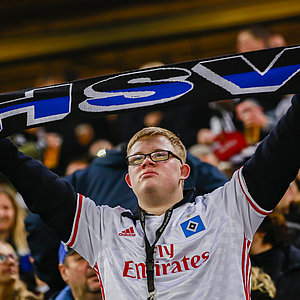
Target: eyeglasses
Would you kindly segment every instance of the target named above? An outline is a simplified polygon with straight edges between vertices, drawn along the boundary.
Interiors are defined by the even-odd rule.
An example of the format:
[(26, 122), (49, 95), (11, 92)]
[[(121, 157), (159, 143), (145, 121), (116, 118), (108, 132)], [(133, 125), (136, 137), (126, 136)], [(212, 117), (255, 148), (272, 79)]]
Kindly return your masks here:
[(19, 261), (18, 257), (13, 254), (6, 255), (4, 254), (0, 254), (0, 264), (4, 264), (4, 263), (8, 262), (9, 258), (11, 258), (17, 265), (19, 262)]
[(146, 154), (136, 154), (130, 155), (126, 157), (127, 164), (130, 166), (135, 165), (140, 165), (143, 163), (147, 156), (149, 156), (152, 161), (155, 162), (165, 161), (169, 159), (171, 156), (177, 159), (182, 163), (182, 160), (176, 155), (170, 151), (166, 150), (159, 150), (161, 151), (156, 151)]

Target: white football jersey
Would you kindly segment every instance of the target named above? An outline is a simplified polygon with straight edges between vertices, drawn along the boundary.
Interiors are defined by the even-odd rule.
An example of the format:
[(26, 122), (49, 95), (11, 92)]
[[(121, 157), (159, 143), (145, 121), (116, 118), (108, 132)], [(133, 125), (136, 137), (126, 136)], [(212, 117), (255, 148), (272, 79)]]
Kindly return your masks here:
[[(171, 219), (157, 243), (154, 256), (155, 261), (154, 274), (154, 280), (156, 292), (156, 299), (171, 300), (181, 300), (185, 298), (191, 300), (212, 300), (216, 299), (231, 300), (250, 299), (250, 286), (251, 268), (249, 256), (249, 251), (252, 239), (255, 232), (265, 216), (270, 212), (259, 207), (249, 194), (241, 170), (235, 172), (231, 180), (222, 187), (207, 195), (196, 197), (195, 202), (188, 202), (174, 209)], [(129, 299), (146, 300), (148, 296), (145, 261), (146, 259), (144, 233), (139, 220), (135, 221), (128, 217), (120, 215), (126, 210), (120, 207), (97, 206), (92, 200), (79, 195), (76, 213), (71, 236), (67, 244), (83, 256), (96, 271), (101, 285), (103, 300)], [(156, 229), (162, 224), (164, 216), (146, 215), (146, 233), (150, 243), (154, 242)]]

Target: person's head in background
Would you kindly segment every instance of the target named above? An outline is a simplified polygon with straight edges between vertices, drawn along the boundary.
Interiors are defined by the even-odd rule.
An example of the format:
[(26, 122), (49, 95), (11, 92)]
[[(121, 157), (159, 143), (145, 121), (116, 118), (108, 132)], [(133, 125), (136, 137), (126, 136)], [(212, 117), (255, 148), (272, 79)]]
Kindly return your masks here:
[(26, 238), (26, 232), (24, 223), (24, 219), (25, 213), (18, 203), (16, 197), (16, 193), (9, 185), (5, 184), (1, 184), (0, 187), (0, 240), (4, 241), (8, 241), (13, 244), (19, 254), (23, 254), (28, 252), (28, 246)]
[(19, 275), (19, 262), (18, 257), (15, 251), (12, 246), (8, 243), (0, 240), (0, 299), (10, 300), (21, 299), (43, 299), (43, 296), (41, 295), (38, 296), (30, 292), (26, 289), (26, 285), (20, 280)]
[(66, 176), (73, 174), (75, 171), (84, 169), (85, 168), (89, 165), (89, 162), (84, 158), (77, 158), (79, 159), (75, 159), (69, 162), (70, 163), (66, 166), (65, 175)]
[(218, 158), (214, 153), (212, 149), (209, 145), (201, 144), (195, 144), (188, 149), (190, 153), (197, 157), (202, 161), (210, 164), (213, 165), (218, 168), (220, 163)]
[(220, 161), (214, 152), (212, 147), (210, 145), (202, 144), (199, 143), (192, 146), (188, 149), (191, 154), (198, 158), (203, 162), (208, 163), (216, 167), (222, 172), (230, 178), (233, 174), (234, 170), (232, 164), (228, 161)]
[(93, 158), (97, 156), (101, 156), (99, 157), (105, 156), (106, 150), (108, 150), (112, 149), (114, 145), (109, 140), (105, 139), (98, 139), (94, 141), (89, 148), (88, 153), (89, 151), (89, 156)]
[(281, 47), (286, 45), (287, 44), (285, 39), (283, 35), (279, 33), (272, 33), (270, 40), (270, 47)]
[(284, 46), (286, 43), (284, 38), (281, 34), (272, 32), (272, 31), (264, 27), (258, 26), (253, 26), (251, 27), (245, 28), (239, 31), (237, 38), (236, 44), (237, 52), (239, 53), (258, 50), (274, 47)]
[(0, 241), (0, 285), (7, 284), (11, 284), (9, 283), (14, 282), (18, 279), (19, 279), (18, 266), (19, 263), (17, 254), (16, 253), (12, 246), (8, 243), (3, 241)]
[(288, 229), (286, 221), (283, 215), (279, 213), (274, 212), (268, 215), (267, 215), (254, 235), (253, 240), (250, 251), (250, 254), (253, 255), (259, 254), (267, 251), (275, 247), (280, 248), (286, 245), (288, 241), (289, 236), (288, 235)]
[(84, 259), (76, 252), (72, 249), (61, 244), (59, 251), (59, 268), (61, 275), (63, 279), (70, 288), (73, 296), (75, 300), (96, 300), (102, 299), (100, 286), (96, 272), (89, 266), (88, 262)]

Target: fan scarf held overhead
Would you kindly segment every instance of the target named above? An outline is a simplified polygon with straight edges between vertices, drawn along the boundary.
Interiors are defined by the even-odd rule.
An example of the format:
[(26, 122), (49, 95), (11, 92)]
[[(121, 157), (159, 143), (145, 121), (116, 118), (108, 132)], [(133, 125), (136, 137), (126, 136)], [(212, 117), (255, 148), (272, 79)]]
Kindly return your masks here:
[(129, 110), (146, 109), (159, 109), (163, 106), (167, 108), (176, 105), (215, 101), (236, 98), (270, 94), (279, 95), (300, 93), (300, 46), (288, 46), (286, 47), (274, 48), (201, 60), (192, 61), (159, 67), (133, 71), (75, 81), (57, 85), (17, 91), (0, 95), (0, 137), (4, 137), (21, 130), (42, 125), (51, 122), (96, 118), (99, 114), (123, 113)]

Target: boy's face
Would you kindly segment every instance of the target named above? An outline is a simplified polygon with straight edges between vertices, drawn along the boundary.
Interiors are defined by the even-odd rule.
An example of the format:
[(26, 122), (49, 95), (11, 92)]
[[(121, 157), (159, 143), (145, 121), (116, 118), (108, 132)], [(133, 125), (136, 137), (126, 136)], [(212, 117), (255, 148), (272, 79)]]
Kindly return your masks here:
[[(146, 195), (158, 195), (161, 193), (168, 193), (174, 191), (174, 189), (182, 188), (181, 181), (186, 178), (185, 170), (187, 165), (182, 163), (171, 155), (167, 161), (153, 162), (148, 155), (142, 164), (128, 167), (128, 173), (125, 179), (128, 184), (137, 196), (139, 200)], [(146, 154), (160, 150), (168, 150), (175, 154), (176, 154), (174, 147), (166, 137), (158, 135), (159, 136), (146, 137), (139, 140), (133, 145), (128, 155), (139, 154)]]

